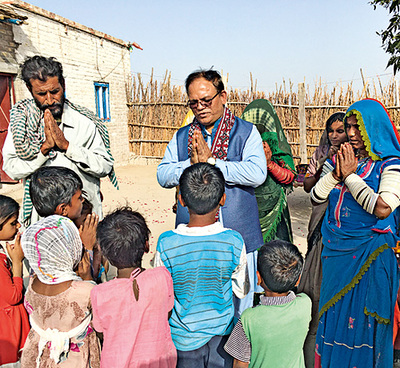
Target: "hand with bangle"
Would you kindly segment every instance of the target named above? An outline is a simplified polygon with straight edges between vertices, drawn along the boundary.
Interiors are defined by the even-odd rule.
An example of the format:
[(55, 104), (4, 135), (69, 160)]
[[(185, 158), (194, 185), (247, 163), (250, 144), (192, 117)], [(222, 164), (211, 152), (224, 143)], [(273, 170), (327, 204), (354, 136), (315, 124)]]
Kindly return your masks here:
[[(340, 182), (344, 181), (352, 174), (356, 172), (358, 163), (353, 150), (352, 146), (347, 142), (342, 145), (337, 154), (336, 165), (335, 169), (331, 172), (322, 177), (312, 189), (311, 192), (311, 198), (314, 203), (319, 204), (325, 202), (327, 199), (331, 190)], [(364, 182), (360, 177), (359, 179)]]
[(353, 197), (363, 208), (367, 212), (371, 214), (373, 213), (379, 196), (379, 194), (375, 193), (361, 177), (356, 174), (357, 166), (358, 162), (351, 145), (347, 142), (342, 145), (342, 146), (337, 155), (337, 164), (333, 176), (337, 179), (344, 182)]
[(333, 176), (336, 180), (340, 181), (344, 181), (349, 175), (356, 172), (357, 168), (358, 162), (353, 150), (352, 146), (347, 142), (343, 143), (336, 156), (337, 160), (335, 169), (333, 172)]

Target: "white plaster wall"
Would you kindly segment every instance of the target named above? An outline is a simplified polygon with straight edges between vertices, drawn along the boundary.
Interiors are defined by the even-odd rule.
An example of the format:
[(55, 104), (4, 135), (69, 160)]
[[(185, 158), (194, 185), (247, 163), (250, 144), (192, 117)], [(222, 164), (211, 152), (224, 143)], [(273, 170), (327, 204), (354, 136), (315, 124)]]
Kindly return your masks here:
[[(130, 57), (127, 48), (107, 40), (76, 29), (39, 15), (18, 8), (19, 13), (28, 17), (27, 24), (20, 26), (13, 26), (14, 40), (18, 45), (16, 52), (16, 59), (19, 64), (28, 56), (39, 54), (47, 57), (54, 56), (62, 63), (66, 82), (66, 96), (73, 102), (84, 106), (95, 112), (96, 107), (95, 102), (94, 82), (104, 82), (109, 83), (111, 120), (107, 124), (110, 136), (111, 148), (116, 164), (119, 165), (127, 163), (129, 158), (128, 125), (128, 109), (126, 102), (125, 84), (129, 81), (130, 67)], [(15, 82), (16, 101), (31, 96), (21, 79), (17, 78)]]

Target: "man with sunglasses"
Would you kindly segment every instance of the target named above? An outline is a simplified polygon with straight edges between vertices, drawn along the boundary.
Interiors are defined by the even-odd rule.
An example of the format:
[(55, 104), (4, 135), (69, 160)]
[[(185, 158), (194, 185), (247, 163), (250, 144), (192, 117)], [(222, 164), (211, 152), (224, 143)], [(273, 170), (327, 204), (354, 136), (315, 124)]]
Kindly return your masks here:
[[(252, 301), (256, 276), (256, 251), (263, 243), (258, 215), (258, 209), (254, 189), (265, 181), (267, 173), (266, 160), (260, 135), (253, 124), (234, 116), (226, 106), (227, 96), (221, 76), (216, 70), (200, 70), (194, 72), (187, 77), (185, 84), (186, 90), (189, 98), (188, 105), (193, 111), (195, 118), (192, 123), (180, 129), (174, 136), (168, 145), (163, 159), (157, 170), (157, 178), (160, 185), (166, 188), (171, 188), (178, 185), (180, 176), (186, 167), (199, 162), (207, 162), (218, 167), (222, 172), (226, 181), (226, 202), (219, 212), (218, 217), (225, 227), (238, 231), (244, 239), (246, 246), (250, 279), (250, 294), (243, 300), (235, 300), (237, 316), (246, 308), (252, 306)], [(189, 222), (189, 212), (178, 203), (176, 225)]]

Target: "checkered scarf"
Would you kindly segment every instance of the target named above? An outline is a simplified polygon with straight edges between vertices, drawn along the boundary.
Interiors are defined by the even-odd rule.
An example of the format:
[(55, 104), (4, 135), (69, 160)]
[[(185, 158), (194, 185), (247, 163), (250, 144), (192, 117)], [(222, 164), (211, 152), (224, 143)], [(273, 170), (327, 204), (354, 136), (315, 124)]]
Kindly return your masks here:
[[(213, 157), (224, 160), (226, 160), (229, 143), (229, 138), (230, 132), (233, 126), (235, 121), (235, 117), (229, 109), (225, 107), (222, 119), (218, 126), (214, 139), (212, 143), (211, 150)], [(193, 135), (195, 130), (201, 131), (201, 127), (199, 122), (195, 119), (191, 125), (189, 129), (188, 136), (188, 156), (191, 157), (192, 150), (193, 146)]]
[[(16, 153), (18, 157), (24, 160), (31, 160), (36, 158), (45, 139), (44, 126), (44, 114), (37, 106), (33, 99), (24, 99), (15, 104), (11, 111), (11, 130)], [(108, 153), (113, 161), (113, 159), (110, 148), (109, 134), (106, 126), (103, 121), (89, 110), (81, 106), (74, 104), (67, 99), (64, 102), (70, 107), (89, 119), (94, 123), (99, 132)], [(27, 177), (24, 191), (24, 200), (22, 209), (23, 213), (23, 220), (26, 225), (29, 225), (32, 211), (32, 204), (29, 192), (30, 177)], [(114, 187), (119, 188), (117, 179), (113, 168), (108, 176)], [(53, 149), (49, 154), (51, 158), (55, 156)]]

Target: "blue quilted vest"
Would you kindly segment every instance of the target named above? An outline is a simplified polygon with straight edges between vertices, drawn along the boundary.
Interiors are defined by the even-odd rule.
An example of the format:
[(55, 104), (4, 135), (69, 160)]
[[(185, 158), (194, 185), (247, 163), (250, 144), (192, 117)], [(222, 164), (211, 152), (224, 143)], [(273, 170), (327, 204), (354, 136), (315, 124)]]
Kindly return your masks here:
[[(226, 196), (226, 200), (225, 205), (221, 208), (223, 224), (225, 228), (230, 228), (239, 232), (245, 241), (247, 253), (252, 252), (262, 246), (263, 240), (259, 220), (257, 203), (253, 187), (238, 185), (230, 185), (226, 184), (225, 188)], [(235, 116), (235, 122), (230, 133), (229, 144), (227, 155), (227, 161), (241, 161), (244, 147), (249, 136), (254, 125)], [(190, 125), (180, 128), (177, 134), (178, 160), (183, 161), (188, 159), (188, 134)], [(176, 221), (176, 226), (181, 223), (189, 223), (189, 214), (187, 208), (182, 207), (178, 202)]]

